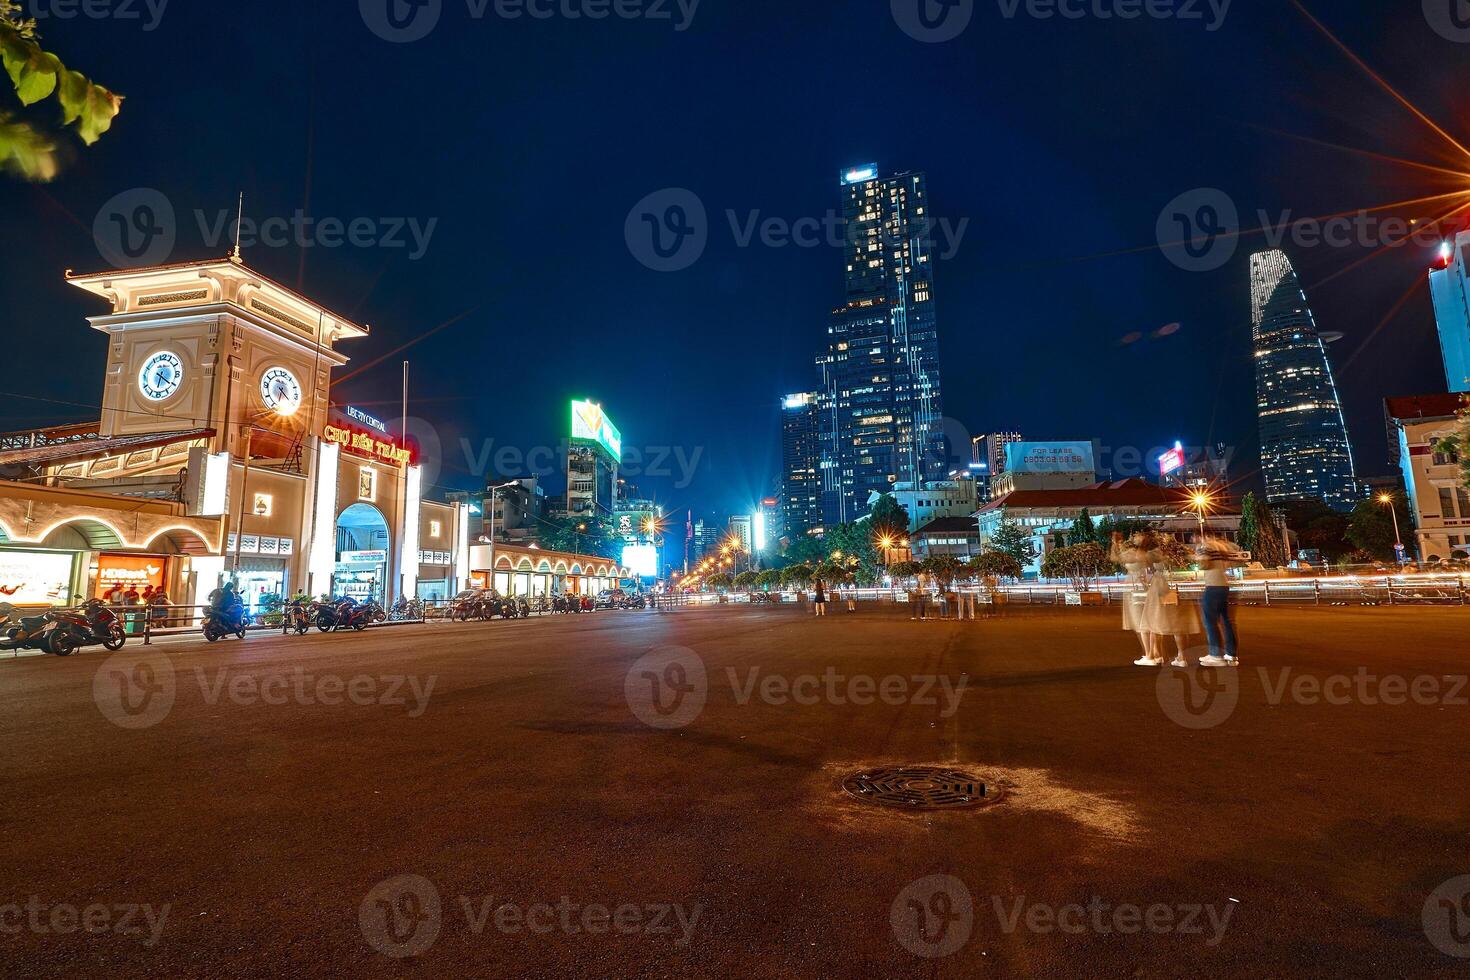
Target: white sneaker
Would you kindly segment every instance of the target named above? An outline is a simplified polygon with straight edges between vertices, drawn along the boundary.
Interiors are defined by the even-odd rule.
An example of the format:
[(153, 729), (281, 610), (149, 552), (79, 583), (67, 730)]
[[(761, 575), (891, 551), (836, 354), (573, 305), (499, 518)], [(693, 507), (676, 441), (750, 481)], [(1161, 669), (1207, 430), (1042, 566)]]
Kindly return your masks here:
[(1133, 664), (1140, 666), (1157, 666), (1161, 664), (1163, 660), (1155, 660), (1151, 658), (1143, 657), (1135, 660)]
[(1228, 665), (1230, 661), (1222, 657), (1212, 655), (1208, 655), (1200, 658), (1198, 662), (1200, 666), (1216, 667)]
[(1178, 668), (1183, 668), (1189, 666), (1188, 662), (1184, 659), (1182, 655), (1179, 655), (1171, 662), (1171, 666)]

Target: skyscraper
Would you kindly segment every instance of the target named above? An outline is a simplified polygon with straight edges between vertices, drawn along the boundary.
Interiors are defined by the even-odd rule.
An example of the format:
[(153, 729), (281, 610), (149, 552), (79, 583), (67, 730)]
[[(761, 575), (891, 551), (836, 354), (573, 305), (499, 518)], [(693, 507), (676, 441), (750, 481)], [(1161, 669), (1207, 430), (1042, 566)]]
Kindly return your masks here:
[(1354, 475), (1354, 463), (1340, 403), (1324, 343), (1295, 272), (1284, 252), (1272, 249), (1250, 256), (1253, 337), (1255, 350), (1261, 461), (1268, 500), (1312, 498), (1323, 500), (1335, 509), (1348, 510), (1363, 496)]
[(1023, 438), (1021, 433), (1014, 431), (997, 431), (972, 437), (972, 469), (980, 483), (980, 495), (983, 500), (991, 500), (991, 482), (1005, 470), (1005, 445), (1022, 442)]
[(822, 428), (824, 469), (823, 524), (851, 522), (864, 512), (871, 492), (884, 492), (897, 481), (918, 483), (943, 477), (947, 461), (942, 441), (942, 410), (933, 281), (932, 220), (924, 175), (912, 172), (882, 178), (875, 164), (846, 170), (840, 177), (843, 200), (845, 303), (830, 316), (828, 349), (816, 359), (822, 376)]
[(787, 395), (782, 400), (782, 470), (780, 498), (782, 533), (793, 539), (822, 527), (822, 450), (819, 426), (819, 395), (815, 392), (802, 392)]
[(1467, 269), (1467, 253), (1470, 249), (1470, 232), (1459, 232), (1452, 243), (1442, 242), (1439, 259), (1429, 275), (1430, 291), (1436, 318), (1441, 350), (1449, 392), (1470, 392), (1470, 273)]

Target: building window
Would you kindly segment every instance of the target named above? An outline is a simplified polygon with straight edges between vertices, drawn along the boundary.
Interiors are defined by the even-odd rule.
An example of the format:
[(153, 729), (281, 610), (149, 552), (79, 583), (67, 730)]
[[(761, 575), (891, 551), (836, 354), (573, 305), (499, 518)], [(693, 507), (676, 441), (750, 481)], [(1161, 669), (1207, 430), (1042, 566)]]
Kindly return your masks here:
[(1452, 490), (1441, 486), (1438, 490), (1440, 505), (1442, 519), (1453, 519), (1455, 515)]

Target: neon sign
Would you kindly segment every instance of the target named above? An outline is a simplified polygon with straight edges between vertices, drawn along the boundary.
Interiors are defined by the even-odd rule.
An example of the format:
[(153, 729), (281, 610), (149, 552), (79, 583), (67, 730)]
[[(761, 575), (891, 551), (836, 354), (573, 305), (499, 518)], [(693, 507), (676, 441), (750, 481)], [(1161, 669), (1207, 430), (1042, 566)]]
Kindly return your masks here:
[(364, 429), (330, 424), (324, 427), (322, 436), (326, 441), (340, 446), (345, 450), (397, 466), (408, 465), (412, 458), (412, 450), (399, 445), (394, 437), (378, 434)]
[(572, 401), (571, 406), (572, 438), (598, 442), (617, 462), (621, 463), (621, 433), (608, 417), (599, 404), (588, 401)]

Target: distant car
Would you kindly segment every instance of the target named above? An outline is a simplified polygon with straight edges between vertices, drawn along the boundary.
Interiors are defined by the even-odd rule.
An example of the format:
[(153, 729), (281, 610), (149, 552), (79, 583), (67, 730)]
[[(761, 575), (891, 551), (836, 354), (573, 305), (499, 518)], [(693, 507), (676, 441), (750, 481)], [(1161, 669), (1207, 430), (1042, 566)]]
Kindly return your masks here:
[(620, 608), (625, 604), (626, 594), (620, 589), (600, 591), (595, 600), (594, 606), (599, 609), (608, 608)]

